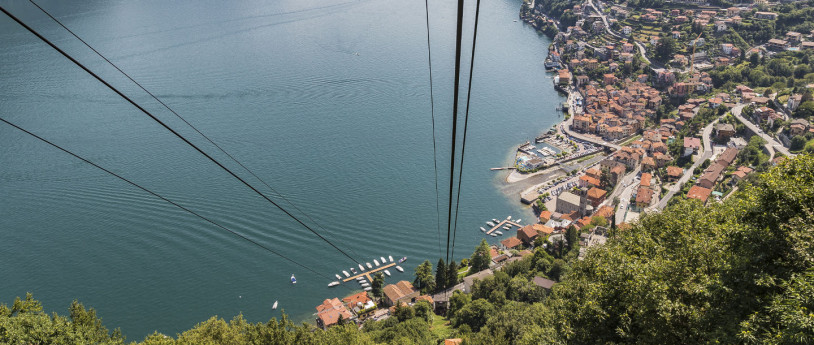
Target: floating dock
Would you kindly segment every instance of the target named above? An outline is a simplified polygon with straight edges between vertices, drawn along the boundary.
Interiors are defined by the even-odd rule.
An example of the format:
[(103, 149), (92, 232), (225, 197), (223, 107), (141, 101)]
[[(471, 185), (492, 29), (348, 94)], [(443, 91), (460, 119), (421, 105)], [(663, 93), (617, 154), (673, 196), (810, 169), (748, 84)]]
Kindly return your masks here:
[(374, 268), (356, 275), (351, 276), (343, 279), (343, 282), (347, 282), (363, 276), (370, 282), (372, 283), (373, 279), (372, 278), (372, 274), (397, 265), (397, 262), (393, 262), (386, 265), (378, 266), (379, 267), (374, 266)]
[(506, 224), (510, 224), (519, 228), (523, 228), (521, 227), (523, 226), (510, 220), (503, 220), (487, 231), (486, 234), (489, 235), (493, 232), (501, 228), (502, 226)]

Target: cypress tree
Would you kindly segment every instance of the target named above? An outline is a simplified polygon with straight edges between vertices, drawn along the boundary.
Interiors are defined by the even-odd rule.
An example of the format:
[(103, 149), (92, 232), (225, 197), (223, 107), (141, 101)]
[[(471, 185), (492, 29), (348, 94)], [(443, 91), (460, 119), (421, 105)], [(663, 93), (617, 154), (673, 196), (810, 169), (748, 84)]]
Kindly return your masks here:
[(436, 269), (436, 278), (435, 276), (436, 287), (438, 291), (444, 291), (447, 287), (447, 272), (446, 265), (441, 257), (438, 262)]

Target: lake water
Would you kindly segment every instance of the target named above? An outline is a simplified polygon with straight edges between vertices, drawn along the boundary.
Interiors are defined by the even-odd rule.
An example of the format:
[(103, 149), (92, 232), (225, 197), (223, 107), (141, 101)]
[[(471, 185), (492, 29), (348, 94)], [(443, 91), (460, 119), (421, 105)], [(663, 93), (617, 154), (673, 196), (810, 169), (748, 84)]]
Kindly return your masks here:
[[(362, 262), (381, 256), (409, 257), (403, 272), (386, 281), (411, 280), (414, 267), (426, 258), (435, 263), (442, 252), (437, 225), (424, 6), (420, 1), (123, 1), (51, 1), (40, 4), (274, 187), (326, 229), (315, 228)], [(350, 290), (328, 287), (326, 280), (161, 201), (5, 125), (0, 125), (0, 301), (8, 303), (30, 291), (50, 310), (65, 314), (73, 298), (97, 309), (108, 328), (120, 327), (129, 340), (138, 340), (155, 330), (173, 335), (215, 315), (228, 319), (240, 313), (255, 323), (281, 314), (269, 308), (275, 300), (296, 320), (308, 320), (324, 298), (343, 297)], [(34, 132), (330, 277), (354, 264), (238, 182), (5, 16), (0, 24), (0, 116)], [(542, 65), (549, 41), (517, 19), (519, 0), (496, 0), (482, 3), (455, 257), (466, 258), (484, 235), (477, 229), (491, 218), (533, 218), (532, 211), (518, 202), (518, 195), (503, 193), (504, 173), (488, 169), (512, 163), (514, 147), (535, 137), (559, 120), (555, 108), (561, 101)], [(446, 215), (455, 31), (455, 3), (432, 0), (430, 8), (442, 215)], [(2, 1), (3, 5), (256, 186), (260, 184), (25, 1)], [(473, 10), (470, 6), (465, 27), (471, 27)], [(297, 274), (298, 284), (289, 284), (290, 274)]]

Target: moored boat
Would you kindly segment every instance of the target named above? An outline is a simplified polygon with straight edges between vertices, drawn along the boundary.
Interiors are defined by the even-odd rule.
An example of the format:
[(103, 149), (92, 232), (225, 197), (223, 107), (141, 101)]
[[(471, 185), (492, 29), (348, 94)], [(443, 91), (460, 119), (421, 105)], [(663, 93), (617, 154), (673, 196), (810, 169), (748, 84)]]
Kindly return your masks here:
[(508, 226), (503, 226), (503, 229), (507, 230), (511, 229), (511, 226), (506, 225)]
[(489, 221), (487, 221), (486, 224), (492, 227), (496, 225), (492, 222), (490, 221)]
[(338, 281), (334, 281), (330, 283), (329, 282), (328, 286), (331, 287), (339, 285), (341, 283)]
[(373, 261), (375, 265), (375, 266), (379, 266), (380, 265), (378, 261), (375, 259)]
[(278, 306), (278, 302), (276, 299), (274, 303), (273, 302), (272, 310), (276, 310)]
[(355, 268), (351, 267), (350, 270), (354, 275), (357, 274), (357, 270), (356, 272)]
[(380, 257), (382, 265), (383, 264), (385, 264), (387, 262), (385, 258), (382, 256), (383, 257)]
[(493, 218), (492, 221), (496, 224), (500, 222), (498, 220)]
[(347, 271), (343, 270), (342, 272), (346, 277), (350, 277), (350, 275)]
[(367, 265), (368, 269), (372, 269), (374, 267), (368, 262), (366, 262), (366, 267)]
[(482, 232), (486, 232), (486, 229), (484, 227), (480, 227), (480, 229)]
[(336, 278), (338, 279), (342, 279), (340, 275), (339, 274), (335, 274)]
[(491, 233), (490, 236), (495, 237), (497, 237), (497, 234), (495, 233)]
[(519, 224), (522, 220), (521, 219), (517, 219), (515, 222)]
[(389, 262), (393, 262), (394, 261), (392, 255), (389, 255), (388, 258), (389, 258)]
[(364, 291), (370, 291), (373, 289), (370, 287), (366, 287), (365, 286)]
[(398, 260), (398, 263), (401, 263), (407, 260), (407, 257), (405, 256)]
[(361, 271), (364, 271), (365, 270), (363, 266), (364, 265), (359, 264), (358, 266)]
[(498, 235), (502, 235), (504, 234), (500, 231), (495, 231), (494, 234)]
[(387, 276), (391, 276), (391, 272), (390, 274), (389, 270), (384, 270), (384, 272)]
[(399, 266), (395, 266), (396, 269), (401, 272), (404, 272), (403, 268)]
[(512, 216), (511, 215), (506, 218), (507, 220), (511, 220)]

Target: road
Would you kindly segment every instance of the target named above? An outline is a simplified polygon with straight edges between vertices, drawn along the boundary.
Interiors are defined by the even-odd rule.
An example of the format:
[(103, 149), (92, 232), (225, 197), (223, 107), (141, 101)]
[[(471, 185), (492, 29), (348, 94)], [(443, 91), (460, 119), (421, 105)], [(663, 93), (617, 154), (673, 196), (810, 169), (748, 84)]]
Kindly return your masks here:
[(774, 138), (765, 133), (756, 125), (750, 121), (741, 116), (742, 109), (747, 105), (743, 104), (739, 104), (732, 109), (732, 112), (735, 116), (741, 122), (754, 133), (758, 135), (767, 142), (766, 146), (769, 151), (771, 156), (773, 156), (773, 151), (779, 152), (787, 157), (792, 157), (796, 155), (790, 153), (786, 147), (785, 147)]
[(639, 165), (634, 171), (624, 176), (612, 193), (611, 196), (606, 199), (605, 203), (612, 203), (615, 197), (619, 196), (619, 205), (616, 211), (616, 224), (621, 224), (625, 219), (625, 215), (629, 206), (629, 201), (636, 184), (635, 180), (641, 168)]
[(586, 141), (594, 143), (601, 146), (609, 147), (615, 150), (619, 150), (621, 147), (620, 145), (611, 143), (601, 139), (590, 136), (586, 136), (576, 132), (570, 130), (571, 124), (572, 126), (574, 116), (571, 116), (568, 120), (564, 122), (560, 125), (560, 129), (566, 134), (573, 137)]
[(713, 127), (718, 122), (718, 118), (704, 128), (702, 134), (702, 138), (704, 150), (689, 169), (685, 169), (683, 174), (677, 182), (668, 188), (668, 192), (655, 206), (649, 209), (661, 210), (665, 208), (668, 202), (676, 193), (680, 191), (683, 185), (688, 182), (697, 167), (712, 156), (713, 152), (712, 147), (711, 135)]

